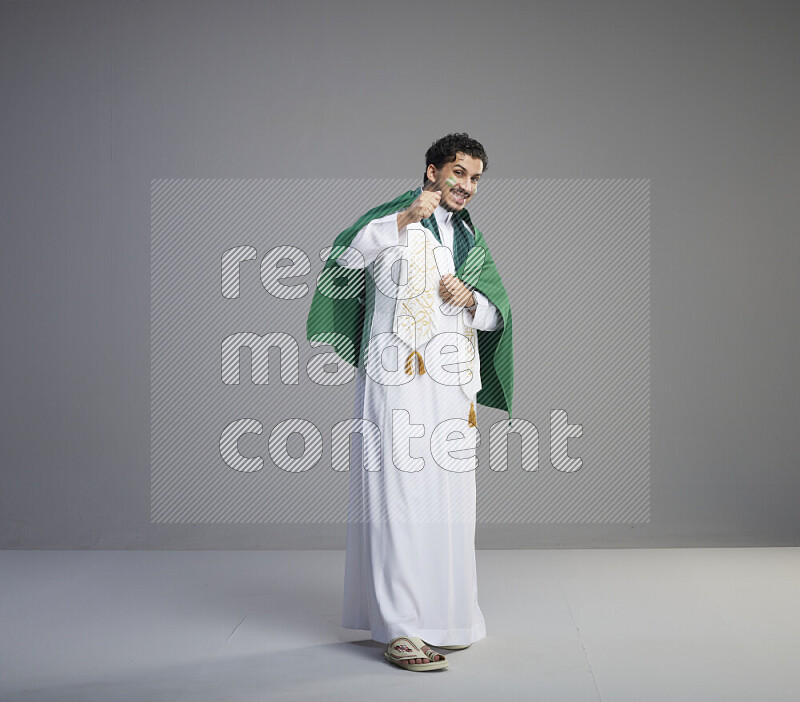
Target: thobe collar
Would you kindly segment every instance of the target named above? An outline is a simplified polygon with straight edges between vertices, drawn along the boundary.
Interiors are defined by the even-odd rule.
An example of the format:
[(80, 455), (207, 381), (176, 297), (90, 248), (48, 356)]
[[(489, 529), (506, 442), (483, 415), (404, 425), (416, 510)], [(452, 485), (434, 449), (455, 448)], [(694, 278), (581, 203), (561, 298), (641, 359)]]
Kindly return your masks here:
[(434, 211), (437, 221), (440, 224), (448, 226), (452, 228), (454, 223), (453, 220), (453, 212), (445, 209), (439, 204)]

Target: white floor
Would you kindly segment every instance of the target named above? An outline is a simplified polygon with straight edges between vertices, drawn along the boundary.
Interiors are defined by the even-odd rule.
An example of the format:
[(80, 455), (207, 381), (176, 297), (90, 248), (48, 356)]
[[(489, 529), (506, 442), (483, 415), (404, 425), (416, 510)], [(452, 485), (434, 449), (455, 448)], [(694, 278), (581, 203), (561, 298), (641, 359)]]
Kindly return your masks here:
[(344, 555), (342, 551), (169, 552), (0, 551), (0, 699), (4, 701), (203, 702), (214, 700), (471, 700), (614, 701), (771, 701), (800, 699), (800, 548), (696, 549), (478, 551), (479, 600), (487, 622), (488, 637), (466, 650), (448, 653), (449, 670), (426, 673), (403, 671), (382, 660), (382, 648), (365, 633), (340, 628)]

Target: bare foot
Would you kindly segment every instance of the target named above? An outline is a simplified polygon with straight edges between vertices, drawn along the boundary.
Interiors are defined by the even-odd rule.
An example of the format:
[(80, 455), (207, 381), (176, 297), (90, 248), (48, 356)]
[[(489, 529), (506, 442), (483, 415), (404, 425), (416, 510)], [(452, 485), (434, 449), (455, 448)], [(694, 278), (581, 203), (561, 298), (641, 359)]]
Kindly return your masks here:
[(426, 654), (427, 658), (406, 659), (398, 662), (405, 665), (410, 664), (421, 664), (429, 662), (435, 662), (444, 658), (442, 655), (434, 651), (425, 644), (422, 648), (423, 652)]

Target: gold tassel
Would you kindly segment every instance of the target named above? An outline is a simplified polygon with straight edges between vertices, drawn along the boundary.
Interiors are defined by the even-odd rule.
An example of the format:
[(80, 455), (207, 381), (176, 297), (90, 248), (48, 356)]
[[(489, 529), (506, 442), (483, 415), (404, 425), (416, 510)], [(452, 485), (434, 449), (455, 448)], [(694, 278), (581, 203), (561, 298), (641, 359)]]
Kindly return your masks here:
[(477, 423), (476, 414), (474, 407), (474, 401), (471, 405), (468, 420), (468, 426), (473, 427), (477, 427)]
[(420, 374), (425, 374), (425, 369), (424, 362), (422, 357), (418, 351), (412, 351), (408, 356), (405, 365), (405, 370), (406, 374), (413, 375), (414, 356), (418, 357), (418, 368)]

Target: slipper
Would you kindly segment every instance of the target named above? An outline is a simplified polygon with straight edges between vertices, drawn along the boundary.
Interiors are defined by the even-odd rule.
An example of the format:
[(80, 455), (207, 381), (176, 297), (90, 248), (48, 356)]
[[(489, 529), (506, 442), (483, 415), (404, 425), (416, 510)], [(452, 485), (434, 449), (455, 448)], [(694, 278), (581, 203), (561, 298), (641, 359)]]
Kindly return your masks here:
[[(443, 669), (448, 667), (449, 663), (442, 654), (437, 654), (442, 657), (437, 661), (433, 661), (421, 648), (427, 645), (418, 637), (401, 637), (394, 638), (387, 646), (384, 656), (388, 661), (402, 668), (414, 671), (425, 671)], [(413, 660), (418, 658), (427, 659), (429, 663), (403, 663), (402, 660)], [(433, 651), (431, 655), (436, 655)]]

